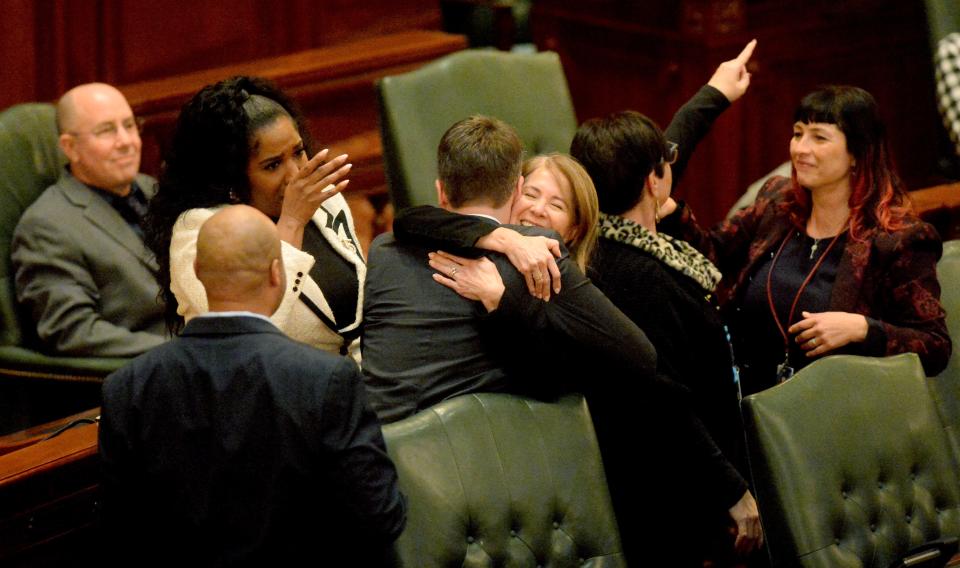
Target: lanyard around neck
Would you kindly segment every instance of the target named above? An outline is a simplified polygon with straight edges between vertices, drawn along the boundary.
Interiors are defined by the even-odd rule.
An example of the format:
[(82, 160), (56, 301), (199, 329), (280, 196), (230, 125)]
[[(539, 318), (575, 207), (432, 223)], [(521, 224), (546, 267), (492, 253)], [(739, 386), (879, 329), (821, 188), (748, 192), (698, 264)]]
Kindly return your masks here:
[[(781, 244), (771, 263), (767, 277), (766, 288), (768, 302), (773, 318), (784, 341), (784, 345), (785, 349), (789, 349), (789, 339), (786, 329), (779, 319), (774, 303), (772, 295), (772, 275), (776, 264), (787, 243), (793, 235), (793, 231), (790, 231)], [(800, 286), (791, 304), (787, 320), (787, 326), (793, 319), (796, 307), (803, 292), (825, 260), (838, 240), (843, 231), (840, 232), (831, 241), (812, 268)]]

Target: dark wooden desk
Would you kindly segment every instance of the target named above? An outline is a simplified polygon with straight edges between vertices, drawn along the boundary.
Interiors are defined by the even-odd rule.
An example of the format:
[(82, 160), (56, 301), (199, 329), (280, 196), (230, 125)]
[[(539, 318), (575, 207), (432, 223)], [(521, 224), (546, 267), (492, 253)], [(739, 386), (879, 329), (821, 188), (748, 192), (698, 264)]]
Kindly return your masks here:
[(0, 448), (20, 447), (0, 456), (0, 565), (54, 565), (67, 563), (82, 565), (94, 563), (98, 554), (99, 536), (96, 530), (99, 465), (97, 457), (97, 424), (85, 424), (66, 430), (55, 438), (45, 439), (48, 435), (77, 418), (96, 417), (100, 409), (93, 410), (0, 438)]
[(99, 408), (95, 408), (72, 415), (6, 435), (0, 437), (0, 456), (13, 452), (42, 441), (56, 437), (61, 433), (72, 427), (76, 427), (85, 422), (96, 421), (99, 417)]

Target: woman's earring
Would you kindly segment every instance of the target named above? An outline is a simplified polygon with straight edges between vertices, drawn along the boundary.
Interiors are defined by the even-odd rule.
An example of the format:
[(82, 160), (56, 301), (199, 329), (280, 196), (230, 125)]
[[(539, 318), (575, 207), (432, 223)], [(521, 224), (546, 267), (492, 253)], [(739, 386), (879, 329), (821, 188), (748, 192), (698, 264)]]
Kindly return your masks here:
[(239, 198), (237, 194), (234, 189), (230, 189), (228, 193), (228, 198), (231, 204), (239, 204), (240, 202)]

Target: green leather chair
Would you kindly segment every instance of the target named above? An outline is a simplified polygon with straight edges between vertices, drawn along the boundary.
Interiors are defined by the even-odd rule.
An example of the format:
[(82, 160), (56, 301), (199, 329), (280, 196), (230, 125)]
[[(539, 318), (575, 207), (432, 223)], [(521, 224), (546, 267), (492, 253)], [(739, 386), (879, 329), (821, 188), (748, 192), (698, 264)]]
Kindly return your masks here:
[(484, 50), (467, 50), (446, 56), (407, 74), (382, 78), (377, 85), (384, 160), (391, 197), (397, 210), (413, 205), (437, 204), (434, 182), (437, 176), (436, 161), (437, 146), (444, 132), (454, 123), (475, 114), (495, 116), (512, 125), (520, 135), (528, 155), (554, 151), (567, 153), (577, 125), (572, 102), (559, 58), (556, 53), (518, 54)]
[(941, 284), (941, 301), (947, 313), (947, 328), (953, 344), (953, 350), (947, 368), (937, 376), (929, 378), (930, 389), (947, 429), (948, 436), (956, 457), (960, 462), (960, 285), (960, 240), (944, 241), (943, 254), (937, 268), (939, 280)]
[(463, 566), (468, 568), (484, 566), (626, 566), (589, 411), (582, 396), (569, 396), (551, 404), (504, 394), (482, 393), (453, 398), (383, 429), (388, 451), (398, 469), (401, 488), (408, 499), (408, 521), (395, 549), (401, 567)]
[(33, 323), (28, 314), (21, 314), (16, 303), (10, 253), (12, 235), (20, 216), (42, 191), (56, 180), (66, 160), (59, 149), (54, 106), (46, 103), (31, 103), (13, 106), (0, 113), (0, 245), (0, 382), (15, 379), (50, 379), (74, 381), (97, 381), (129, 360), (120, 358), (88, 358), (47, 356), (39, 351)]
[(743, 399), (743, 407), (751, 469), (773, 566), (832, 567), (887, 567), (915, 547), (936, 539), (960, 536), (960, 488), (957, 465), (933, 401), (928, 392), (922, 367), (915, 353), (883, 358), (836, 356), (816, 361), (786, 383)]

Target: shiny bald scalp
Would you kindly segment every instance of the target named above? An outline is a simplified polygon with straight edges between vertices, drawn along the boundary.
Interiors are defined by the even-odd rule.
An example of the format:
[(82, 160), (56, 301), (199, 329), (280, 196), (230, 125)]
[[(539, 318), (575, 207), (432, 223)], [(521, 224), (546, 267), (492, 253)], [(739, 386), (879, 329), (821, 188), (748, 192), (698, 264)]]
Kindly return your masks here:
[(273, 222), (255, 208), (245, 205), (234, 205), (220, 210), (202, 225), (197, 242), (197, 254), (194, 266), (198, 278), (204, 286), (211, 311), (236, 310), (240, 309), (262, 313), (266, 308), (268, 316), (277, 308), (284, 288), (280, 240)]
[(111, 85), (104, 83), (90, 83), (77, 86), (64, 93), (58, 101), (56, 108), (56, 122), (59, 135), (74, 129), (78, 110), (77, 99), (100, 95), (107, 93), (118, 96), (125, 100), (121, 92)]

